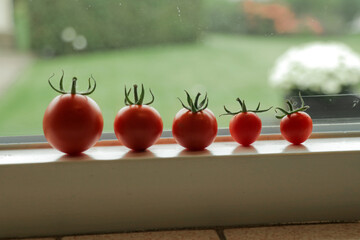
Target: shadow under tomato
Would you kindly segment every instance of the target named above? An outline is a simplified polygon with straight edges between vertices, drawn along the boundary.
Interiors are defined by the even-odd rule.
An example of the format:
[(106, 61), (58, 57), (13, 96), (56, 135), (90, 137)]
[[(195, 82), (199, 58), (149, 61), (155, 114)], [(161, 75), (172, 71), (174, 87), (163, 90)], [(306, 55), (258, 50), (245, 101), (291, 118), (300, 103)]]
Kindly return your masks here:
[(61, 156), (61, 157), (56, 160), (58, 162), (63, 162), (80, 161), (84, 161), (95, 160), (92, 157), (84, 153), (82, 153), (75, 155), (71, 155), (65, 154)]
[(156, 156), (153, 152), (147, 149), (143, 151), (138, 151), (130, 150), (125, 154), (121, 157), (124, 158), (134, 158), (138, 157), (147, 158), (151, 158)]
[(291, 144), (290, 144), (284, 148), (282, 152), (285, 153), (295, 153), (299, 152), (300, 153), (305, 152), (309, 152), (308, 148), (302, 144), (297, 145)]
[(253, 146), (252, 145), (248, 146), (244, 146), (240, 145), (236, 147), (232, 152), (234, 154), (245, 154), (254, 153), (258, 153), (257, 149)]
[(186, 149), (184, 149), (178, 153), (178, 156), (205, 156), (214, 155), (210, 152), (212, 151), (206, 150), (208, 149), (194, 151)]

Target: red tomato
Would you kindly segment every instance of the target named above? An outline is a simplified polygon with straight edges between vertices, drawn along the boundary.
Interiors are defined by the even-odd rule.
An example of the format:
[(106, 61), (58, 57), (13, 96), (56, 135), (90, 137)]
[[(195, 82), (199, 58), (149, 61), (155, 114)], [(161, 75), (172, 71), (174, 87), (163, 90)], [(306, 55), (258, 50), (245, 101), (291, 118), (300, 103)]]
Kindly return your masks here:
[(244, 146), (248, 146), (257, 140), (261, 132), (261, 130), (262, 124), (260, 119), (255, 113), (251, 112), (242, 112), (232, 117), (231, 121), (230, 119), (229, 130), (231, 135), (235, 141)]
[(93, 89), (85, 93), (79, 94), (76, 93), (76, 78), (73, 79), (72, 93), (67, 93), (63, 90), (62, 83), (62, 78), (60, 84), (60, 90), (55, 89), (51, 84), (49, 79), (50, 86), (55, 90), (63, 94), (54, 98), (48, 106), (45, 112), (43, 120), (43, 129), (45, 137), (51, 146), (65, 153), (72, 155), (77, 155), (93, 146), (100, 138), (103, 128), (103, 118), (99, 107), (94, 100), (84, 95), (89, 94), (95, 90), (96, 82)]
[(88, 97), (76, 94), (64, 94), (66, 95), (61, 95), (54, 98), (47, 108), (43, 120), (43, 128), (45, 136), (50, 145), (59, 150), (65, 153), (72, 155), (78, 154), (90, 148), (100, 139), (103, 128), (103, 118), (99, 107), (94, 100)]
[(295, 109), (294, 104), (289, 100), (286, 101), (289, 110), (288, 111), (282, 108), (278, 107), (276, 108), (276, 112), (280, 111), (283, 115), (277, 115), (276, 118), (281, 119), (280, 124), (280, 130), (283, 137), (288, 141), (293, 144), (298, 145), (302, 143), (307, 140), (310, 136), (312, 132), (313, 127), (311, 118), (308, 114), (304, 112), (310, 107), (305, 104), (300, 92), (299, 93), (299, 98), (301, 103), (300, 107)]
[(130, 101), (129, 95), (131, 91), (127, 91), (125, 86), (125, 103), (127, 106), (123, 107), (116, 115), (114, 123), (114, 131), (116, 136), (121, 143), (127, 147), (135, 151), (143, 151), (154, 144), (161, 136), (163, 128), (163, 123), (160, 115), (156, 109), (148, 105), (154, 101), (154, 96), (150, 90), (152, 98), (150, 102), (143, 104), (145, 92), (142, 84), (140, 95), (139, 97), (136, 83), (133, 88), (134, 90), (134, 101)]
[(310, 136), (312, 132), (313, 126), (311, 117), (306, 113), (301, 111), (299, 112), (292, 113), (283, 117), (280, 123), (280, 130), (283, 137), (288, 141), (296, 145), (300, 144), (307, 140)]
[(260, 102), (255, 110), (248, 110), (245, 103), (245, 100), (240, 100), (240, 98), (235, 99), (240, 105), (241, 109), (236, 112), (231, 112), (224, 106), (225, 113), (221, 115), (233, 115), (232, 119), (230, 120), (229, 129), (231, 135), (235, 141), (244, 146), (248, 146), (257, 140), (261, 132), (262, 124), (261, 120), (256, 113), (262, 113), (270, 110), (272, 107), (266, 109), (260, 110)]
[(153, 145), (160, 137), (162, 133), (163, 127), (163, 123), (160, 115), (157, 110), (150, 106), (144, 105), (131, 105), (122, 108), (117, 114), (115, 118), (114, 127), (115, 134), (118, 139), (122, 144), (131, 149), (137, 151), (142, 151)]
[(217, 130), (218, 130), (216, 117), (214, 115), (209, 109), (205, 109), (201, 111), (194, 113), (183, 107), (176, 115), (173, 121), (172, 130), (173, 136), (178, 143), (182, 146), (190, 150), (203, 150), (213, 142), (217, 134)]

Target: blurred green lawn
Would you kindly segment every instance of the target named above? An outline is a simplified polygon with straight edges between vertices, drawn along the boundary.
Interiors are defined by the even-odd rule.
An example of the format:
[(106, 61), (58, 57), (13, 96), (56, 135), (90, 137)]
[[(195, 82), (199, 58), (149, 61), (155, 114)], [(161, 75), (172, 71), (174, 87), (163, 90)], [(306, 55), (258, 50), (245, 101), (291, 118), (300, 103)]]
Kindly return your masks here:
[[(318, 40), (323, 41), (340, 41), (352, 47), (355, 51), (360, 52), (360, 36), (325, 37), (303, 36), (249, 36), (227, 35), (210, 35), (203, 37), (198, 43), (178, 45), (165, 45), (96, 53), (88, 53), (59, 57), (51, 59), (39, 59), (25, 71), (1, 99), (0, 104), (0, 136), (42, 134), (42, 120), (45, 109), (49, 103), (57, 94), (48, 86), (47, 79), (55, 72), (55, 76), (52, 80), (55, 85), (61, 76), (61, 69), (65, 71), (64, 85), (70, 88), (72, 76), (78, 76), (79, 90), (87, 88), (87, 80), (91, 73), (97, 81), (97, 89), (91, 96), (99, 105), (102, 110), (104, 118), (104, 132), (111, 132), (114, 118), (118, 110), (124, 106), (124, 85), (130, 86), (135, 83), (139, 84), (143, 83), (146, 88), (150, 87), (155, 95), (155, 101), (153, 105), (160, 113), (163, 119), (165, 129), (170, 129), (174, 115), (182, 107), (176, 97), (185, 98), (184, 88), (194, 95), (199, 91), (203, 93), (207, 92), (210, 100), (209, 107), (217, 116), (223, 113), (223, 104), (235, 111), (239, 106), (235, 101), (236, 97), (244, 98), (250, 108), (255, 108), (259, 100), (266, 107), (282, 104), (282, 93), (268, 85), (268, 76), (277, 58), (291, 46)], [(219, 127), (227, 127), (230, 116), (218, 117)], [(274, 111), (261, 115), (265, 122), (277, 121), (273, 118)]]

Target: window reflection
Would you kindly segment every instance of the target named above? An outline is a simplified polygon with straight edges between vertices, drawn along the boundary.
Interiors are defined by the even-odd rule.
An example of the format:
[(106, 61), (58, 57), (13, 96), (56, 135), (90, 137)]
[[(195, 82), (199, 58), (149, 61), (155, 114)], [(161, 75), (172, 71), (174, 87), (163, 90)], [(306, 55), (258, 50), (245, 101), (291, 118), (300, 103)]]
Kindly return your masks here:
[[(86, 88), (87, 78), (91, 73), (98, 81), (98, 87), (92, 98), (99, 103), (105, 119), (104, 132), (111, 132), (115, 114), (123, 105), (123, 86), (136, 83), (150, 86), (155, 96), (154, 106), (162, 115), (165, 129), (170, 129), (174, 115), (182, 107), (177, 99), (186, 88), (193, 95), (207, 92), (210, 100), (209, 106), (216, 116), (223, 114), (223, 105), (236, 109), (236, 97), (244, 99), (251, 108), (255, 108), (259, 100), (265, 106), (281, 106), (287, 96), (295, 101), (300, 90), (308, 106), (313, 104), (311, 115), (316, 118), (355, 117), (349, 112), (358, 112), (358, 94), (360, 77), (358, 55), (360, 51), (360, 0), (316, 0), (178, 0), (174, 1), (158, 0), (151, 1), (145, 0), (65, 0), (61, 1), (1, 0), (0, 5), (0, 68), (2, 75), (0, 82), (0, 136), (42, 134), (42, 118), (46, 107), (55, 95), (48, 85), (47, 80), (54, 72), (59, 78), (62, 68), (65, 72), (65, 84), (69, 85), (73, 76), (79, 77), (79, 88)], [(304, 50), (299, 61), (288, 61), (286, 74), (282, 75), (282, 80), (274, 84), (274, 73), (278, 62), (286, 56), (293, 60), (296, 51)], [(262, 115), (264, 124), (277, 124), (273, 111)], [(219, 127), (228, 127), (229, 117), (218, 117)], [(315, 103), (309, 96), (328, 94), (327, 98), (320, 97), (323, 103)], [(321, 49), (312, 53), (304, 51), (311, 47)], [(341, 107), (335, 110), (335, 103)], [(334, 113), (324, 111), (330, 108)], [(334, 55), (329, 54), (334, 50)]]

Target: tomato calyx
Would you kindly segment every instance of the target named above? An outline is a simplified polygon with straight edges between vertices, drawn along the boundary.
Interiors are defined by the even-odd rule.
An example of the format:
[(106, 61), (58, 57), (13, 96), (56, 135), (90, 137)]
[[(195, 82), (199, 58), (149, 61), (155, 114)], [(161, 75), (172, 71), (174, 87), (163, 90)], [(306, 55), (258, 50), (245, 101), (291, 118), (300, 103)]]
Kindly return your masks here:
[(192, 113), (196, 113), (205, 110), (208, 106), (208, 104), (209, 100), (206, 93), (204, 98), (199, 104), (199, 99), (201, 95), (201, 93), (198, 93), (196, 96), (194, 102), (188, 92), (185, 90), (184, 90), (187, 96), (187, 101), (189, 106), (186, 106), (182, 101), (180, 98), (178, 98), (184, 108), (192, 112)]
[(233, 112), (229, 111), (224, 105), (224, 109), (226, 113), (220, 115), (220, 116), (227, 115), (236, 115), (240, 113), (252, 112), (255, 113), (260, 113), (269, 111), (272, 107), (272, 105), (270, 108), (266, 109), (260, 110), (260, 107), (261, 103), (259, 102), (256, 109), (254, 110), (248, 110), (246, 106), (245, 101), (240, 99), (241, 98), (237, 98), (236, 101), (238, 101), (240, 105), (241, 109), (240, 110), (236, 112)]
[[(48, 82), (52, 89), (59, 93), (64, 94), (76, 94), (85, 95), (89, 95), (95, 91), (96, 87), (96, 82), (92, 75), (91, 76), (88, 81), (89, 85), (87, 91), (83, 92), (78, 92), (76, 91), (77, 79), (76, 77), (73, 77), (72, 81), (71, 90), (70, 92), (66, 92), (64, 89), (63, 84), (64, 71), (62, 71), (62, 75), (59, 84), (59, 89), (55, 88), (52, 84), (50, 80), (55, 74), (52, 75), (48, 80)], [(91, 80), (95, 83), (94, 84), (92, 87)]]
[(153, 103), (154, 101), (154, 96), (151, 90), (152, 89), (149, 89), (150, 95), (151, 93), (152, 99), (147, 103), (143, 103), (145, 95), (145, 92), (143, 84), (141, 84), (141, 88), (140, 97), (138, 94), (138, 89), (137, 91), (138, 85), (134, 84), (133, 86), (134, 90), (134, 101), (131, 101), (129, 97), (131, 91), (131, 87), (128, 92), (125, 85), (125, 99), (124, 101), (126, 106), (135, 105), (149, 105)]
[(275, 110), (276, 114), (277, 113), (279, 112), (277, 110), (281, 111), (284, 114), (280, 115), (278, 115), (274, 116), (278, 119), (281, 119), (286, 116), (290, 115), (294, 113), (301, 112), (305, 112), (311, 106), (305, 105), (305, 104), (300, 92), (299, 93), (299, 97), (301, 102), (301, 106), (298, 108), (294, 109), (294, 104), (289, 100), (286, 101), (286, 103), (288, 106), (289, 110), (287, 111), (282, 108), (278, 107)]

